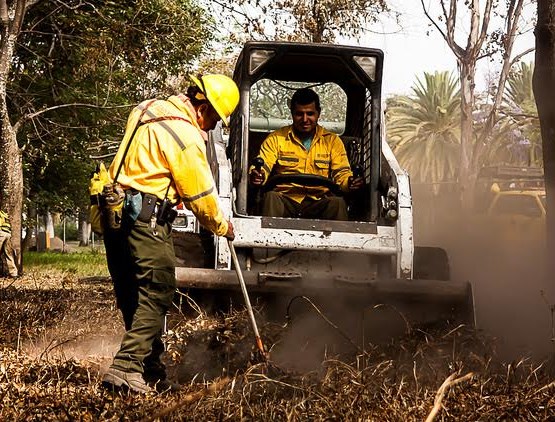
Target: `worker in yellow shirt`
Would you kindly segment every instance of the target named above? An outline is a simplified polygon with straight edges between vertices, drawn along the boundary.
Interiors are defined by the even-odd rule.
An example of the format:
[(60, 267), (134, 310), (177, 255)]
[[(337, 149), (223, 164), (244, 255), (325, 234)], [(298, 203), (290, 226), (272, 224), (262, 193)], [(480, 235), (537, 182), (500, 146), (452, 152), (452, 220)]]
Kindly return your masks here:
[[(250, 167), (250, 183), (261, 188), (271, 175), (292, 175), (307, 174), (325, 177), (337, 184), (344, 193), (360, 189), (364, 183), (362, 178), (353, 176), (344, 145), (339, 136), (326, 130), (318, 124), (321, 109), (319, 97), (312, 89), (305, 88), (295, 91), (291, 99), (290, 107), (293, 121), (292, 125), (281, 128), (271, 133), (262, 143), (259, 155), (263, 162), (262, 168)], [(319, 218), (333, 220), (348, 220), (346, 201), (341, 196), (335, 195), (326, 186), (305, 186), (295, 183), (284, 183), (265, 193), (261, 213), (266, 216)]]
[[(11, 242), (11, 226), (9, 216), (7, 213), (0, 209), (0, 259), (6, 262), (6, 264), (9, 276), (13, 278), (18, 278), (18, 269), (14, 257), (14, 253)], [(0, 276), (2, 276), (1, 272)]]
[(239, 91), (232, 79), (220, 74), (208, 74), (198, 78), (192, 77), (193, 82), (185, 94), (174, 95), (165, 100), (145, 100), (131, 112), (123, 140), (109, 170), (111, 179), (120, 184), (125, 194), (120, 230), (104, 228), (104, 237), (108, 266), (113, 282), (117, 303), (122, 313), (126, 330), (120, 347), (102, 381), (103, 386), (112, 389), (124, 389), (142, 393), (178, 389), (178, 385), (168, 380), (160, 357), (164, 349), (161, 339), (163, 319), (171, 304), (176, 286), (174, 249), (171, 235), (174, 213), (173, 206), (182, 201), (195, 215), (203, 226), (216, 235), (234, 239), (233, 225), (224, 216), (218, 202), (218, 196), (206, 154), (206, 132), (213, 129), (220, 119), (227, 125), (231, 114), (239, 102)]

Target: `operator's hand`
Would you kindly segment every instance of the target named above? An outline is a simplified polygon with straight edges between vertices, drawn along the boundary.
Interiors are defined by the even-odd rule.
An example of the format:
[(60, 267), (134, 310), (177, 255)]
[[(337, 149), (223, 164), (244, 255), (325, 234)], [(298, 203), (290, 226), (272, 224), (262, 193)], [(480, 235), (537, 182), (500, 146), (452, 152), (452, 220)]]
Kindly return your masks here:
[(228, 220), (228, 229), (225, 235), (223, 236), (232, 241), (233, 241), (235, 237), (233, 225), (232, 225), (231, 221)]
[(358, 177), (354, 178), (351, 175), (348, 180), (348, 185), (349, 191), (355, 191), (363, 187), (364, 183), (364, 179), (362, 177)]
[(259, 170), (255, 168), (250, 172), (250, 182), (251, 184), (256, 186), (260, 186), (263, 184), (264, 180), (264, 173), (260, 170)]

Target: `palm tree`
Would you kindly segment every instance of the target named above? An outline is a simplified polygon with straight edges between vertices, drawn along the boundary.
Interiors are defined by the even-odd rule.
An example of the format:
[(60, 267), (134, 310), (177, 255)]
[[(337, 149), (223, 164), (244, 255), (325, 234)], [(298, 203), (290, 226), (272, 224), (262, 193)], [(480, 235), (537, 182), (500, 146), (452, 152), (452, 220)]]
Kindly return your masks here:
[(409, 173), (413, 182), (422, 183), (438, 184), (442, 182), (452, 182), (456, 181), (460, 159), (460, 98), (457, 79), (448, 72), (437, 72), (433, 73), (424, 73), (424, 81), (417, 77), (417, 82), (412, 88), (413, 96), (399, 96), (389, 100), (386, 116), (388, 140), (400, 163)]
[(500, 113), (503, 116), (497, 126), (498, 133), (490, 153), (489, 161), (499, 161), (515, 165), (536, 166), (542, 166), (541, 139), (538, 115), (532, 87), (532, 77), (534, 69), (533, 63), (520, 63), (519, 68), (511, 73), (508, 78), (506, 91)]

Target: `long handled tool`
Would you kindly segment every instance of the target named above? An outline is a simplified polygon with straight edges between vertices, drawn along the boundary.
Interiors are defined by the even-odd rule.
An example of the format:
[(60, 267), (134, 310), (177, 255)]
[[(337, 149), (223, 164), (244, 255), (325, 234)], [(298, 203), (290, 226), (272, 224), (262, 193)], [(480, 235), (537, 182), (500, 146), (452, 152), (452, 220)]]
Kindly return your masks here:
[(255, 336), (256, 340), (256, 344), (261, 357), (266, 363), (268, 360), (268, 355), (265, 349), (261, 338), (258, 329), (257, 325), (252, 308), (246, 286), (234, 246), (231, 240), (228, 239), (228, 245), (231, 252), (232, 259), (235, 269), (239, 281), (246, 305), (251, 323)]

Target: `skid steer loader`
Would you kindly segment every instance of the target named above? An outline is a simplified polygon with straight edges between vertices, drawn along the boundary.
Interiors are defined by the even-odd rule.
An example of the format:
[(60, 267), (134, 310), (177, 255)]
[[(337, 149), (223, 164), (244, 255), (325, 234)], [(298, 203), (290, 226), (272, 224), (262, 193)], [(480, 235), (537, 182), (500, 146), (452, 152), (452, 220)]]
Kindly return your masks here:
[[(234, 225), (236, 236), (234, 244), (250, 294), (266, 294), (290, 298), (304, 296), (319, 304), (325, 301), (345, 313), (368, 309), (381, 304), (393, 307), (409, 321), (424, 322), (440, 321), (474, 325), (474, 313), (472, 290), (470, 283), (449, 281), (449, 261), (443, 249), (429, 247), (415, 248), (413, 244), (413, 213), (409, 176), (399, 165), (386, 140), (382, 99), (383, 52), (377, 49), (334, 45), (276, 42), (247, 42), (239, 57), (233, 74), (241, 95), (239, 106), (231, 119), (228, 137), (220, 131), (212, 131), (207, 148), (222, 206)], [(298, 218), (278, 218), (259, 215), (261, 191), (249, 185), (248, 171), (258, 154), (261, 143), (271, 131), (291, 123), (288, 101), (295, 89), (309, 86), (319, 94), (322, 107), (319, 124), (339, 135), (343, 141), (351, 164), (365, 180), (365, 188), (346, 196), (350, 221), (334, 221)], [(179, 264), (176, 271), (179, 288), (212, 290), (215, 294), (240, 290), (226, 238), (213, 238), (203, 230), (190, 212), (181, 209), (174, 226), (174, 238)], [(322, 185), (334, 189), (332, 181), (321, 177), (300, 175), (290, 177), (286, 182), (309, 186)], [(270, 178), (262, 190), (284, 181)]]

